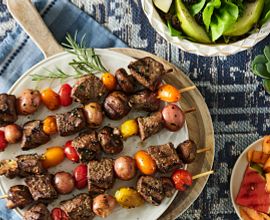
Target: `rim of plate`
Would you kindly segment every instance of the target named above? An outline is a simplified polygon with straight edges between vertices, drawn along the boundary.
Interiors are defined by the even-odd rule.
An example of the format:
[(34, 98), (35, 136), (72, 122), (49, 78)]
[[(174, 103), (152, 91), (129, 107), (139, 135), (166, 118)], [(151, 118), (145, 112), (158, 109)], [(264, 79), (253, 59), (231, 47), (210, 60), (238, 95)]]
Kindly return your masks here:
[(258, 32), (252, 34), (241, 40), (228, 44), (203, 44), (190, 41), (186, 39), (181, 39), (177, 37), (173, 37), (171, 36), (167, 27), (160, 17), (153, 4), (153, 0), (141, 0), (143, 10), (147, 17), (152, 27), (168, 42), (176, 46), (186, 52), (202, 56), (229, 56), (248, 49), (251, 48), (259, 42), (268, 36), (270, 32), (270, 18), (266, 23), (262, 25)]
[[(239, 212), (239, 205), (236, 204), (234, 199), (233, 196), (232, 190), (233, 188), (233, 177), (237, 171), (237, 169), (239, 166), (240, 160), (246, 155), (247, 151), (251, 149), (260, 144), (263, 140), (263, 138), (260, 138), (252, 143), (241, 153), (236, 162), (233, 168), (230, 180), (230, 195), (233, 206), (235, 211), (240, 219), (242, 219)], [(248, 164), (248, 160), (247, 163), (245, 164)]]

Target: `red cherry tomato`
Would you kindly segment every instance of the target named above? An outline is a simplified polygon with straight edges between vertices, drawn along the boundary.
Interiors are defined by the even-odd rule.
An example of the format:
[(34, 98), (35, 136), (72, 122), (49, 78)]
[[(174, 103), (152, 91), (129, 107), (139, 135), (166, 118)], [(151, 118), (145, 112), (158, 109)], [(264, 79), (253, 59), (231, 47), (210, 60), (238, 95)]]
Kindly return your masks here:
[(7, 146), (8, 143), (6, 139), (5, 140), (5, 135), (4, 131), (0, 130), (0, 151), (4, 151)]
[(77, 189), (82, 189), (86, 187), (87, 185), (87, 166), (85, 164), (81, 164), (79, 165), (74, 169), (73, 173), (75, 181), (75, 185)]
[(172, 179), (174, 183), (175, 188), (180, 191), (184, 191), (186, 190), (186, 186), (191, 186), (192, 184), (192, 176), (187, 170), (179, 169), (180, 170), (176, 170), (172, 175)]
[(68, 84), (63, 84), (60, 89), (59, 91), (60, 103), (63, 106), (68, 106), (72, 104), (72, 99), (71, 95), (72, 87)]
[(66, 214), (62, 209), (58, 208), (54, 208), (51, 212), (51, 218), (54, 220), (69, 220), (68, 216)]
[(64, 151), (65, 155), (67, 158), (68, 159), (76, 163), (79, 162), (79, 158), (78, 154), (76, 150), (72, 145), (72, 140), (70, 140), (66, 142), (64, 147)]

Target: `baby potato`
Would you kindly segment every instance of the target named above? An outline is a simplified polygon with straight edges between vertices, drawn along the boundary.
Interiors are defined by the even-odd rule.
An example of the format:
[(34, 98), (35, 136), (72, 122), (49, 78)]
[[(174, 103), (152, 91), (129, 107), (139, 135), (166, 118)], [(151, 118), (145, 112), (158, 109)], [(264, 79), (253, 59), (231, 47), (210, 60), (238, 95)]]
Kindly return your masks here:
[(176, 131), (180, 130), (183, 126), (185, 122), (185, 116), (184, 112), (180, 109), (180, 107), (174, 104), (169, 104), (163, 108), (162, 113), (165, 122), (165, 126), (168, 130), (172, 131)]
[(17, 108), (19, 113), (25, 115), (32, 114), (37, 111), (37, 110), (41, 103), (41, 95), (39, 91), (38, 90), (26, 89), (26, 91), (25, 89), (19, 98), (18, 96), (17, 103)]
[(135, 176), (136, 172), (136, 166), (135, 161), (132, 157), (126, 156), (122, 156), (118, 158), (117, 158), (114, 163), (114, 168), (116, 175), (120, 178), (118, 179), (124, 180), (128, 180), (132, 179)]
[(93, 199), (93, 212), (98, 216), (103, 217), (101, 218), (106, 218), (107, 216), (111, 214), (117, 203), (116, 204), (116, 200), (113, 196), (106, 194), (101, 194), (99, 195)]
[(84, 110), (87, 122), (88, 122), (88, 126), (91, 128), (96, 128), (100, 126), (102, 124), (103, 120), (103, 115), (102, 108), (100, 104), (95, 102), (94, 102), (87, 104), (84, 108)]
[(134, 208), (142, 205), (143, 203), (144, 205), (144, 201), (143, 199), (140, 195), (135, 189), (127, 187), (123, 187), (123, 188), (118, 189), (115, 194), (116, 201), (124, 208)]
[(122, 138), (127, 138), (131, 136), (136, 135), (138, 132), (138, 125), (136, 120), (132, 119), (130, 120), (128, 120), (121, 124), (120, 128), (122, 136), (124, 137)]
[(20, 141), (22, 137), (22, 130), (18, 125), (14, 124), (10, 124), (5, 127), (5, 138), (7, 142), (12, 144), (16, 143)]

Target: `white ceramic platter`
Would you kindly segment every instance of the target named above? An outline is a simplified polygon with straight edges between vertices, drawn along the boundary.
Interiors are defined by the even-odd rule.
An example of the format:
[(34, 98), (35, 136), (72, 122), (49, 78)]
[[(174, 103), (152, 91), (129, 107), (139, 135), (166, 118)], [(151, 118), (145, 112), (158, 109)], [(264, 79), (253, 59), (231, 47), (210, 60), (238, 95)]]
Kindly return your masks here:
[(262, 146), (263, 138), (254, 142), (245, 149), (239, 157), (234, 166), (231, 177), (230, 184), (230, 193), (232, 202), (235, 210), (240, 219), (242, 219), (240, 215), (239, 207), (235, 202), (236, 198), (240, 188), (248, 163), (247, 158), (247, 152), (251, 149), (262, 151)]
[[(57, 92), (63, 82), (58, 80), (52, 81), (33, 82), (31, 76), (33, 74), (46, 74), (46, 69), (53, 70), (57, 67), (67, 72), (73, 72), (72, 68), (67, 63), (72, 60), (72, 55), (65, 52), (63, 52), (43, 61), (32, 68), (21, 77), (8, 92), (17, 96), (25, 89), (29, 88), (41, 90), (51, 86)], [(186, 123), (185, 125), (179, 132), (170, 132), (164, 129), (162, 131), (148, 139), (142, 144), (137, 136), (130, 138), (125, 142), (123, 151), (114, 157), (122, 155), (129, 155), (133, 156), (135, 152), (141, 149), (145, 149), (147, 146), (167, 143), (171, 142), (177, 146), (180, 143), (188, 139), (188, 131)], [(118, 206), (111, 215), (107, 218), (108, 220), (123, 219), (135, 220), (156, 219), (165, 211), (173, 200), (176, 194), (171, 199), (165, 198), (160, 206), (155, 206), (147, 204), (134, 209), (125, 209)], [(0, 159), (11, 159), (18, 155), (22, 154), (37, 153), (42, 154), (49, 146), (63, 146), (66, 141), (74, 138), (76, 135), (65, 137), (61, 137), (58, 135), (54, 135), (48, 143), (37, 148), (27, 151), (20, 151), (20, 144), (9, 145), (5, 151), (0, 154)], [(123, 67), (127, 69), (128, 64), (134, 59), (128, 56), (119, 53), (104, 49), (102, 50), (99, 49), (95, 51), (99, 54), (104, 65), (113, 74), (118, 68)], [(47, 116), (61, 112), (65, 112), (74, 108), (77, 104), (73, 103), (70, 107), (61, 107), (59, 110), (51, 112), (45, 106), (41, 106), (37, 112), (33, 115), (25, 117), (21, 116), (17, 122), (20, 126), (27, 121), (34, 119), (43, 119)], [(1, 177), (0, 187), (3, 194), (6, 194), (10, 186), (18, 184), (24, 184), (23, 180), (19, 178), (11, 180), (5, 177)], [(52, 174), (58, 171), (67, 171), (71, 173), (76, 165), (66, 159), (65, 161), (56, 167), (49, 170)], [(131, 111), (125, 118), (119, 121), (111, 121), (107, 119), (104, 121), (103, 125), (111, 125), (114, 127), (119, 126), (121, 123), (129, 118), (134, 118), (140, 115), (144, 115), (147, 113), (141, 112), (135, 112)], [(136, 182), (136, 177), (134, 180), (126, 182), (117, 179), (113, 189), (107, 192), (113, 195), (119, 187), (130, 186), (135, 186)], [(83, 191), (75, 190), (72, 194), (61, 196), (51, 204), (49, 205), (49, 209), (58, 205), (60, 201), (72, 198), (73, 196), (83, 192), (87, 192), (87, 188)], [(24, 210), (15, 209), (19, 216), (22, 216)], [(66, 82), (72, 85), (74, 84), (74, 80), (67, 80)]]

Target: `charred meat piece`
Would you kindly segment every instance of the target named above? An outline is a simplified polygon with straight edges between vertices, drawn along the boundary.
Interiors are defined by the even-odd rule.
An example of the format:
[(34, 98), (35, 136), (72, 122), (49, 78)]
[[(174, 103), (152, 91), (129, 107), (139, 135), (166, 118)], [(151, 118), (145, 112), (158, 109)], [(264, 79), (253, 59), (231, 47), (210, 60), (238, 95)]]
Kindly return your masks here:
[(81, 134), (72, 141), (72, 146), (74, 146), (79, 156), (81, 162), (84, 163), (88, 162), (91, 160), (96, 159), (99, 154), (101, 150), (101, 149), (97, 134), (95, 131), (89, 131)]
[(163, 129), (164, 125), (163, 125), (164, 123), (162, 115), (162, 113), (158, 111), (151, 114), (150, 116), (146, 117), (141, 117), (137, 118), (138, 125), (139, 129), (139, 135), (142, 141), (143, 141), (149, 137), (157, 133), (161, 130)]
[(196, 158), (197, 151), (197, 147), (195, 143), (191, 140), (187, 140), (178, 145), (176, 150), (180, 159), (186, 164), (192, 163)]
[(37, 154), (29, 154), (27, 155), (20, 155), (16, 157), (19, 171), (19, 176), (24, 177), (26, 177), (30, 175), (42, 174), (46, 172), (46, 170), (42, 165), (41, 156), (40, 156)]
[(147, 151), (154, 160), (156, 163), (158, 170), (162, 173), (167, 173), (172, 171), (182, 166), (182, 162), (179, 158), (175, 149), (172, 143), (168, 143), (168, 144), (153, 146), (148, 147)]
[(28, 177), (25, 180), (25, 182), (28, 187), (34, 201), (37, 201), (45, 203), (49, 203), (53, 200), (57, 198), (57, 193), (55, 189), (52, 184), (53, 175), (51, 174), (45, 174), (43, 175), (36, 175)]
[(43, 203), (39, 203), (34, 205), (26, 211), (25, 210), (23, 220), (51, 220), (50, 212), (49, 211), (46, 206), (47, 205), (41, 204)]
[(56, 120), (58, 131), (61, 137), (62, 136), (68, 136), (76, 133), (82, 130), (86, 127), (86, 120), (82, 109), (80, 108), (76, 108), (72, 110), (72, 111), (60, 114), (56, 114)]
[(102, 149), (105, 153), (110, 154), (115, 154), (120, 153), (123, 149), (123, 142), (120, 130), (117, 128), (112, 128), (108, 126), (105, 126), (99, 131), (98, 136)]
[(31, 195), (27, 186), (23, 185), (17, 185), (10, 187), (10, 188), (8, 192), (7, 204), (7, 208), (12, 209), (18, 207), (21, 209), (25, 208), (25, 207), (33, 202), (32, 196)]
[(145, 201), (156, 206), (160, 205), (162, 201), (164, 198), (164, 194), (163, 190), (162, 181), (159, 179), (155, 177), (151, 176), (142, 176), (138, 179), (137, 184), (137, 190), (142, 197), (143, 197)]
[(110, 159), (104, 158), (99, 161), (90, 161), (88, 164), (88, 188), (90, 195), (100, 194), (104, 192), (106, 190), (112, 188), (113, 185), (115, 180), (114, 173), (114, 163), (113, 159)]
[(91, 75), (84, 76), (82, 77), (78, 80), (73, 88), (72, 93), (73, 98), (78, 101), (82, 103), (82, 104), (86, 104), (90, 102), (97, 101), (104, 95), (107, 91), (104, 85), (100, 79), (96, 76), (93, 74), (89, 74)]
[(18, 118), (16, 110), (16, 98), (14, 95), (10, 95), (3, 93), (5, 94), (0, 94), (0, 127), (10, 124), (14, 123), (17, 119)]
[(105, 113), (107, 116), (108, 117), (113, 120), (117, 120), (121, 119), (128, 114), (131, 109), (128, 103), (129, 100), (126, 94), (120, 91), (115, 91), (111, 93), (105, 98), (103, 106), (104, 108)]
[(133, 76), (127, 74), (126, 70), (124, 68), (120, 68), (115, 72), (115, 76), (118, 83), (118, 84), (123, 92), (130, 94), (135, 92), (136, 87), (135, 82), (135, 78), (134, 80)]
[(32, 120), (34, 121), (30, 121), (24, 124), (23, 129), (23, 134), (21, 146), (22, 150), (27, 150), (35, 148), (41, 145), (46, 143), (50, 140), (50, 136), (46, 134), (43, 130), (43, 125), (42, 121), (38, 120)]
[(8, 178), (12, 179), (16, 177), (18, 174), (19, 173), (18, 164), (16, 160), (1, 160), (0, 163), (0, 175), (4, 175)]
[(148, 90), (145, 90), (138, 92), (130, 97), (129, 104), (130, 105), (132, 109), (139, 110), (147, 111), (148, 112), (154, 112), (159, 110), (160, 106), (160, 99), (157, 98), (157, 94)]
[(176, 191), (176, 190), (173, 183), (170, 178), (166, 177), (161, 177), (162, 184), (164, 193), (166, 197), (172, 197)]
[(70, 220), (89, 220), (93, 218), (94, 216), (94, 214), (92, 210), (92, 200), (90, 196), (85, 193), (82, 193), (69, 200), (63, 201), (60, 203), (60, 207), (66, 214)]
[(166, 72), (163, 65), (159, 62), (150, 57), (145, 57), (129, 64), (128, 67), (131, 71), (131, 75), (141, 84), (146, 88), (147, 88), (152, 91), (155, 91), (159, 82), (160, 82), (161, 78)]

